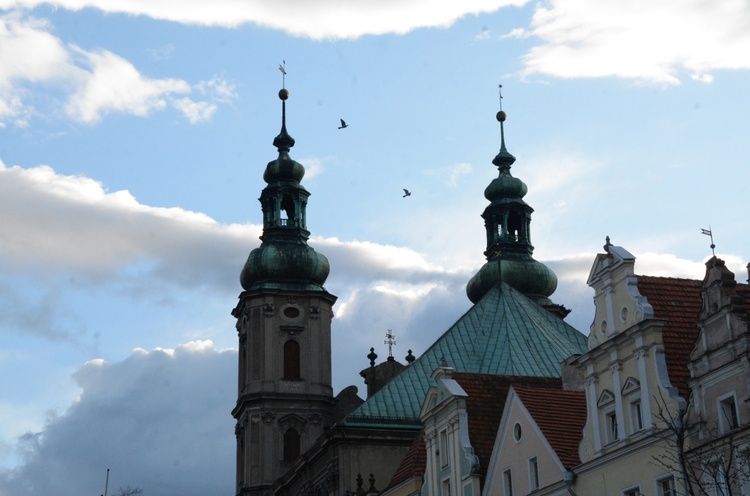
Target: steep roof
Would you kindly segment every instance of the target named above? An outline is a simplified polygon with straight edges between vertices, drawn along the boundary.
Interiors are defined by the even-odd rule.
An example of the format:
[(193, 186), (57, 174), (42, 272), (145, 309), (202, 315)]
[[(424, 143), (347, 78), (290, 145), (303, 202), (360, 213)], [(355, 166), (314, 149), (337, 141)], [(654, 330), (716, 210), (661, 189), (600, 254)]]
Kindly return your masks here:
[[(532, 387), (514, 383), (513, 388), (521, 401), (566, 469), (571, 469), (580, 463), (578, 448), (587, 414), (585, 396), (585, 392), (577, 391), (563, 390), (559, 388), (548, 388)], [(550, 405), (564, 405), (564, 408), (550, 408)]]
[(453, 377), (469, 395), (466, 401), (471, 444), (480, 462), (480, 480), (483, 486), (492, 453), (505, 402), (511, 386), (515, 389), (521, 387), (534, 391), (544, 388), (562, 388), (561, 378), (536, 377), (502, 376), (483, 374), (454, 373)]
[(689, 394), (688, 382), (690, 375), (687, 364), (699, 332), (697, 324), (702, 305), (701, 291), (702, 281), (667, 277), (643, 276), (637, 276), (638, 289), (641, 295), (645, 296), (653, 308), (653, 318), (665, 321), (662, 336), (664, 344), (666, 362), (671, 384), (678, 389), (682, 397), (687, 398)]
[[(555, 388), (559, 390), (562, 386), (561, 378), (510, 376), (454, 372), (452, 377), (462, 388), (467, 393), (466, 408), (468, 419), (470, 441), (476, 455), (480, 461), (480, 482), (484, 483), (503, 409), (510, 388), (522, 387), (529, 390), (535, 391), (541, 388)], [(411, 478), (421, 477), (425, 474), (426, 453), (424, 441), (421, 435), (416, 438), (407, 455), (394, 475), (388, 487), (393, 487)]]
[(421, 479), (425, 473), (427, 460), (426, 449), (423, 438), (423, 432), (420, 432), (420, 435), (416, 436), (405, 457), (396, 471), (387, 487), (383, 490), (394, 487), (410, 479), (418, 478)]
[(414, 429), (427, 390), (434, 381), (430, 378), (433, 370), (439, 366), (443, 357), (456, 372), (464, 372), (511, 376), (560, 377), (560, 363), (571, 355), (584, 353), (586, 349), (586, 336), (506, 284), (500, 283), (489, 291), (414, 362), (343, 421), (345, 425), (390, 425), (394, 427), (411, 424)]

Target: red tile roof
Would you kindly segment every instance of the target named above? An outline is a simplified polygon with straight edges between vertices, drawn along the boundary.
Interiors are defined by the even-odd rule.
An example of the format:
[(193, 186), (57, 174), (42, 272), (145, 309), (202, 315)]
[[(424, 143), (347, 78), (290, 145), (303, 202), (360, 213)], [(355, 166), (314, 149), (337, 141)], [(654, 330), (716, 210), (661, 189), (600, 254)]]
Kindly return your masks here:
[(513, 384), (513, 388), (524, 405), (565, 467), (571, 469), (580, 463), (578, 449), (587, 415), (585, 396), (585, 392), (556, 389), (546, 389)]
[[(513, 376), (454, 372), (452, 376), (468, 395), (466, 402), (471, 443), (480, 462), (480, 485), (483, 486), (506, 399), (510, 387), (523, 386), (530, 388), (554, 388), (561, 389), (562, 383), (560, 378)], [(387, 487), (392, 487), (414, 477), (422, 477), (425, 471), (426, 455), (422, 434), (415, 441), (406, 457)]]
[(676, 278), (647, 276), (637, 276), (639, 293), (647, 298), (649, 304), (653, 307), (655, 319), (664, 320), (663, 339), (668, 370), (671, 384), (678, 389), (682, 398), (688, 398), (689, 394), (688, 382), (690, 375), (687, 365), (690, 355), (698, 335), (697, 321), (702, 307), (701, 289), (702, 281)]
[(424, 430), (422, 430), (411, 445), (407, 454), (394, 474), (386, 489), (393, 487), (413, 478), (422, 478), (426, 469), (426, 450), (423, 438), (424, 434)]
[(476, 455), (480, 461), (480, 485), (483, 486), (506, 399), (510, 386), (525, 385), (532, 387), (562, 388), (561, 378), (550, 378), (515, 376), (503, 376), (454, 372), (453, 377), (461, 386), (468, 395), (467, 402), (467, 409), (470, 439)]

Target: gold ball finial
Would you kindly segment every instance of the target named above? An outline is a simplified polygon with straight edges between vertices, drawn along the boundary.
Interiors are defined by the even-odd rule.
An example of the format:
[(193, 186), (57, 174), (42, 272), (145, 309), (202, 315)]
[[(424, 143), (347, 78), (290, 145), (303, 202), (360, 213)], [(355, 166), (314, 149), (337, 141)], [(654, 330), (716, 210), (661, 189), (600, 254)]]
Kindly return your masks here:
[(496, 115), (496, 119), (500, 122), (504, 122), (506, 120), (507, 116), (507, 115), (504, 111), (500, 110), (502, 111), (498, 111)]
[(289, 96), (289, 91), (286, 89), (284, 88), (280, 90), (278, 94), (280, 99), (283, 101), (287, 100)]

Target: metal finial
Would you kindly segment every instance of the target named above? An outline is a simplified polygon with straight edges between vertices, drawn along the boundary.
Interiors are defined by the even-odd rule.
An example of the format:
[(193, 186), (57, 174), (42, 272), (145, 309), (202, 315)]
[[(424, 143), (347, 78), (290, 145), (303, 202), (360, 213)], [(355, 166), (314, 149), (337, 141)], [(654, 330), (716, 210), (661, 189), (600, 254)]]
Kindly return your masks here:
[(609, 253), (610, 252), (610, 248), (612, 245), (610, 241), (610, 237), (608, 236), (606, 236), (605, 240), (605, 244), (603, 248), (604, 248), (605, 252)]
[(386, 335), (386, 339), (383, 344), (387, 344), (389, 348), (389, 358), (392, 358), (392, 346), (396, 344), (395, 337), (395, 336), (392, 331), (393, 330), (388, 329)]
[(705, 229), (701, 228), (701, 233), (710, 237), (711, 241), (710, 247), (712, 251), (712, 255), (715, 256), (715, 245), (713, 239), (711, 227), (709, 225), (709, 229)]
[(377, 360), (378, 355), (374, 352), (374, 348), (370, 347), (370, 352), (367, 356), (367, 357), (370, 361), (371, 368), (372, 367), (374, 367), (375, 363), (376, 358)]

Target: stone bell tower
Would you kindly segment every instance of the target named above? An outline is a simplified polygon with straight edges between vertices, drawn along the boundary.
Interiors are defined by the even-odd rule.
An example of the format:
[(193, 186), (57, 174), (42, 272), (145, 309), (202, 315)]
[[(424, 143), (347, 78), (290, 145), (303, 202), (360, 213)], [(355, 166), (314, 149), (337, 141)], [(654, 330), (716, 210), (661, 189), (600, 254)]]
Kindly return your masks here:
[(332, 392), (331, 361), (331, 324), (336, 298), (322, 287), (329, 273), (329, 261), (306, 243), (310, 234), (306, 226), (306, 205), (310, 194), (300, 183), (306, 171), (302, 165), (290, 158), (289, 152), (296, 141), (286, 131), (286, 101), (290, 93), (284, 88), (278, 93), (283, 105), (281, 133), (273, 141), (279, 157), (267, 164), (263, 177), (267, 185), (261, 193), (260, 201), (263, 214), (262, 245), (251, 252), (239, 277), (243, 290), (233, 311), (239, 338), (238, 400), (232, 414), (236, 421), (237, 457), (236, 496), (261, 496), (333, 422), (335, 404)]

